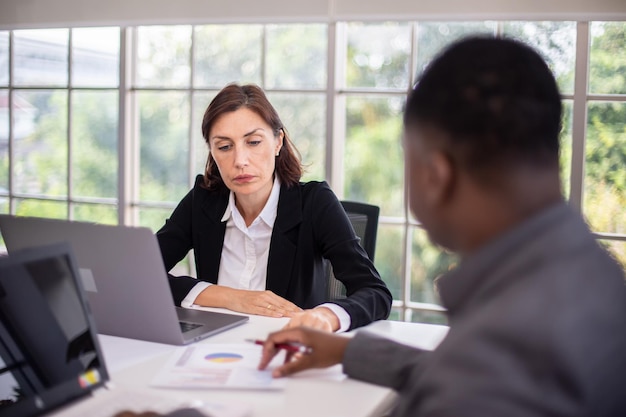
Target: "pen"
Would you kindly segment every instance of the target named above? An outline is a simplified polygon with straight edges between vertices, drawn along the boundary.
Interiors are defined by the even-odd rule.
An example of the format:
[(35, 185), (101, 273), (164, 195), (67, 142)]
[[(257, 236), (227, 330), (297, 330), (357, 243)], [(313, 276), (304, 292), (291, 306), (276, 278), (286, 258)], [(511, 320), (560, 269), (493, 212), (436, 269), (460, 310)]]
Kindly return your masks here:
[[(275, 344), (276, 348), (285, 350), (289, 352), (297, 353), (308, 354), (312, 353), (312, 348), (298, 343), (289, 342), (291, 343), (279, 343)], [(244, 339), (248, 342), (253, 343), (259, 345), (264, 345), (265, 341), (257, 339)]]

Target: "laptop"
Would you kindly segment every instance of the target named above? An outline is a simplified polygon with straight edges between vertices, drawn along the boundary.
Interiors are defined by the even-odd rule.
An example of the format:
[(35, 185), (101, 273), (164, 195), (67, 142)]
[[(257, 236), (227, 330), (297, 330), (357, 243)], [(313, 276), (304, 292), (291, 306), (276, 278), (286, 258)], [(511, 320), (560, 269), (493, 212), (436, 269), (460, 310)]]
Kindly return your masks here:
[(170, 395), (142, 390), (112, 389), (94, 322), (78, 275), (70, 244), (62, 243), (20, 251), (0, 259), (0, 415), (7, 417), (15, 416), (26, 417), (55, 411), (64, 416), (94, 416), (98, 413), (110, 417), (122, 410), (168, 412), (179, 409), (193, 407), (208, 416), (239, 416), (248, 414), (249, 408), (236, 405), (182, 402)]
[(9, 253), (25, 248), (66, 241), (71, 244), (78, 263), (81, 279), (100, 333), (175, 345), (183, 345), (199, 340), (249, 321), (247, 316), (182, 308), (174, 305), (157, 238), (148, 228), (104, 225), (91, 223), (5, 215), (0, 215), (0, 229)]

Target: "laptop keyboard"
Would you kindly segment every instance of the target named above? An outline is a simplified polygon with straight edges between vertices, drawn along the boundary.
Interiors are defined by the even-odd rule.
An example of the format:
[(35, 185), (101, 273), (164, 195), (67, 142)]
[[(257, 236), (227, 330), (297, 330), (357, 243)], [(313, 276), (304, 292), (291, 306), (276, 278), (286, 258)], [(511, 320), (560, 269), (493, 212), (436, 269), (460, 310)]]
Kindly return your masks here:
[(179, 321), (180, 329), (181, 327), (181, 332), (184, 333), (188, 332), (202, 326), (202, 324), (201, 324), (190, 322)]

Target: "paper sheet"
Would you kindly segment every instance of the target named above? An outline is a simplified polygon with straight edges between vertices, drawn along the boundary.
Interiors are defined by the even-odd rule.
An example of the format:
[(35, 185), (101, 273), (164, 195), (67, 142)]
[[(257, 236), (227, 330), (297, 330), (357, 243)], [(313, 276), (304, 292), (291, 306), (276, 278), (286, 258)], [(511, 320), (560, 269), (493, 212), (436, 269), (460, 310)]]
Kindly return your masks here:
[(153, 380), (151, 385), (160, 387), (177, 388), (216, 388), (239, 389), (283, 389), (286, 383), (285, 379), (273, 379), (270, 370), (284, 362), (284, 353), (276, 356), (266, 371), (261, 371), (257, 369), (262, 350), (261, 346), (242, 344), (201, 344), (188, 347), (173, 354)]

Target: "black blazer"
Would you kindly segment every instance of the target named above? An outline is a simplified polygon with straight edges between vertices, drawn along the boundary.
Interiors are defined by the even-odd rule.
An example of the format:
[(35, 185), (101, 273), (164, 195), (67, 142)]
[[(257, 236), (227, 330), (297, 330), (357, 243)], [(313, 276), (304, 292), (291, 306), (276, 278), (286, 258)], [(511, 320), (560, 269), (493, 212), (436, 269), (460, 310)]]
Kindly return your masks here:
[[(294, 187), (281, 186), (277, 214), (270, 243), (267, 271), (266, 288), (305, 309), (314, 307), (328, 301), (327, 279), (323, 258), (331, 262), (336, 278), (346, 286), (348, 298), (332, 301), (345, 309), (351, 318), (351, 328), (359, 327), (376, 320), (387, 318), (390, 312), (392, 296), (365, 252), (361, 247), (347, 216), (336, 196), (325, 182), (307, 182)], [(218, 274), (226, 226), (221, 220), (228, 204), (229, 190), (209, 191), (202, 187), (203, 177), (199, 175), (193, 188), (181, 201), (165, 224), (157, 233), (165, 267), (169, 271), (193, 249), (198, 279), (217, 284)], [(170, 275), (170, 282), (174, 301), (178, 306), (198, 281), (190, 276), (175, 277)]]

